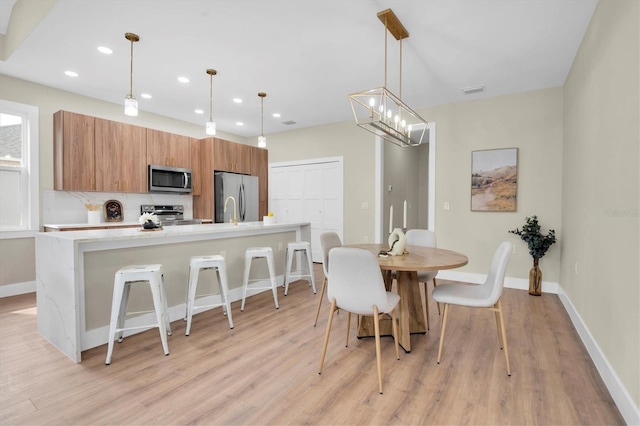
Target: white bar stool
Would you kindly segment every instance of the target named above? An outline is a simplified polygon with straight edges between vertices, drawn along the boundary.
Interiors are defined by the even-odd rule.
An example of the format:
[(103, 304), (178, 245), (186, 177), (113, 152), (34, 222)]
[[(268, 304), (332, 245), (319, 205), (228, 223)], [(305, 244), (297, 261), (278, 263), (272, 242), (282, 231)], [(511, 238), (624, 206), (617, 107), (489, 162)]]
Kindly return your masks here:
[[(117, 271), (115, 275), (109, 335), (108, 348), (105, 364), (110, 365), (116, 333), (118, 337), (118, 342), (122, 342), (124, 331), (158, 327), (165, 356), (169, 354), (167, 339), (167, 334), (171, 335), (170, 321), (168, 311), (167, 300), (163, 280), (163, 269), (161, 264), (152, 264), (148, 265), (137, 265), (124, 267)], [(148, 283), (151, 290), (157, 323), (140, 326), (125, 327), (125, 321), (127, 313), (127, 306), (131, 285), (135, 283)]]
[[(314, 295), (316, 291), (311, 255), (311, 246), (309, 242), (301, 241), (303, 242), (289, 242), (287, 246), (286, 260), (286, 264), (284, 278), (284, 287), (285, 285), (284, 295), (287, 295), (290, 282), (299, 280), (305, 278), (309, 282), (312, 287)], [(296, 270), (292, 270), (293, 258), (297, 253), (301, 254), (304, 253), (307, 262), (306, 271), (302, 270), (302, 262), (298, 263), (299, 257), (296, 261)]]
[[(252, 247), (246, 249), (245, 256), (245, 266), (243, 284), (243, 289), (241, 311), (244, 311), (246, 296), (248, 290), (262, 290), (271, 288), (272, 290), (276, 309), (280, 308), (279, 307), (277, 295), (277, 288), (275, 272), (273, 251), (271, 247)], [(249, 282), (262, 281), (261, 279), (249, 279), (251, 266), (253, 259), (265, 259), (269, 270), (271, 287), (259, 286), (252, 285), (249, 289)]]
[[(225, 260), (223, 256), (219, 255), (212, 255), (208, 256), (197, 256), (191, 257), (190, 262), (189, 279), (186, 312), (185, 318), (187, 323), (185, 336), (189, 336), (192, 322), (192, 318), (194, 311), (206, 308), (222, 307), (223, 314), (227, 316), (230, 328), (233, 329), (233, 324), (229, 294)], [(216, 273), (220, 296), (220, 302), (206, 305), (195, 306), (196, 298), (196, 293), (200, 270), (214, 270)], [(213, 295), (210, 294), (206, 295), (199, 295), (200, 297)]]

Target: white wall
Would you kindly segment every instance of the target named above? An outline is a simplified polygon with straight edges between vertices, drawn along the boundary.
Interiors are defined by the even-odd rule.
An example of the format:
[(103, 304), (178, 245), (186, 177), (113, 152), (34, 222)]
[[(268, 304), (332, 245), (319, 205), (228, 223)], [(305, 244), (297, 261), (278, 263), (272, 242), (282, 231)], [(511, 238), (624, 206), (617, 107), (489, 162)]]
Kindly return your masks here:
[[(563, 229), (561, 284), (594, 341), (594, 350), (599, 349), (624, 385), (637, 410), (640, 405), (640, 222), (639, 218), (640, 196), (639, 154), (640, 136), (639, 78), (640, 2), (620, 0), (615, 2), (601, 1), (598, 5), (564, 86), (564, 139), (562, 219)], [(635, 423), (640, 421), (640, 414), (636, 411)]]

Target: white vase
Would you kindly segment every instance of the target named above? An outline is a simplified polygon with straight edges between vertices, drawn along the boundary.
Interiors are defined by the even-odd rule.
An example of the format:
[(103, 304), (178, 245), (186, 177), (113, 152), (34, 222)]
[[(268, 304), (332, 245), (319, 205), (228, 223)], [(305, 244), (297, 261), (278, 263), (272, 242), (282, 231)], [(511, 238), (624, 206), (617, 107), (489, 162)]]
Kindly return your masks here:
[(388, 242), (390, 247), (388, 254), (393, 255), (402, 255), (406, 247), (406, 236), (403, 232), (401, 228), (395, 228), (391, 234), (390, 234)]
[(87, 211), (88, 215), (88, 224), (97, 224), (101, 223), (101, 211)]

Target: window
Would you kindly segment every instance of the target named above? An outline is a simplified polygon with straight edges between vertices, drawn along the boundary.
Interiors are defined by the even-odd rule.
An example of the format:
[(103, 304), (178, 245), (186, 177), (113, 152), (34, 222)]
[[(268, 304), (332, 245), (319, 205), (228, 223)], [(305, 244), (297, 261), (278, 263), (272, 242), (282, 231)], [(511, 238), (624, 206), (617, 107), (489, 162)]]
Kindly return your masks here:
[(2, 207), (0, 214), (0, 231), (37, 231), (39, 227), (38, 215), (39, 211), (38, 170), (38, 108), (4, 100), (0, 100), (0, 203)]

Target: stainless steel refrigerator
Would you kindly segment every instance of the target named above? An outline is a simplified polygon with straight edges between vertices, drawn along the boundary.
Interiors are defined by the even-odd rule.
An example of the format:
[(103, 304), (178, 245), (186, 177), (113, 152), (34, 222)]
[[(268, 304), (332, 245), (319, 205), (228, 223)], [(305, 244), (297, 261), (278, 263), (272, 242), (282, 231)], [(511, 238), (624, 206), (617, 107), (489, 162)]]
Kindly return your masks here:
[(214, 223), (220, 223), (229, 222), (234, 213), (234, 208), (233, 201), (229, 200), (227, 204), (227, 211), (224, 213), (224, 204), (228, 197), (233, 197), (237, 204), (237, 216), (238, 222), (243, 222), (258, 221), (258, 199), (259, 195), (258, 188), (258, 177), (233, 173), (215, 171), (214, 176)]

